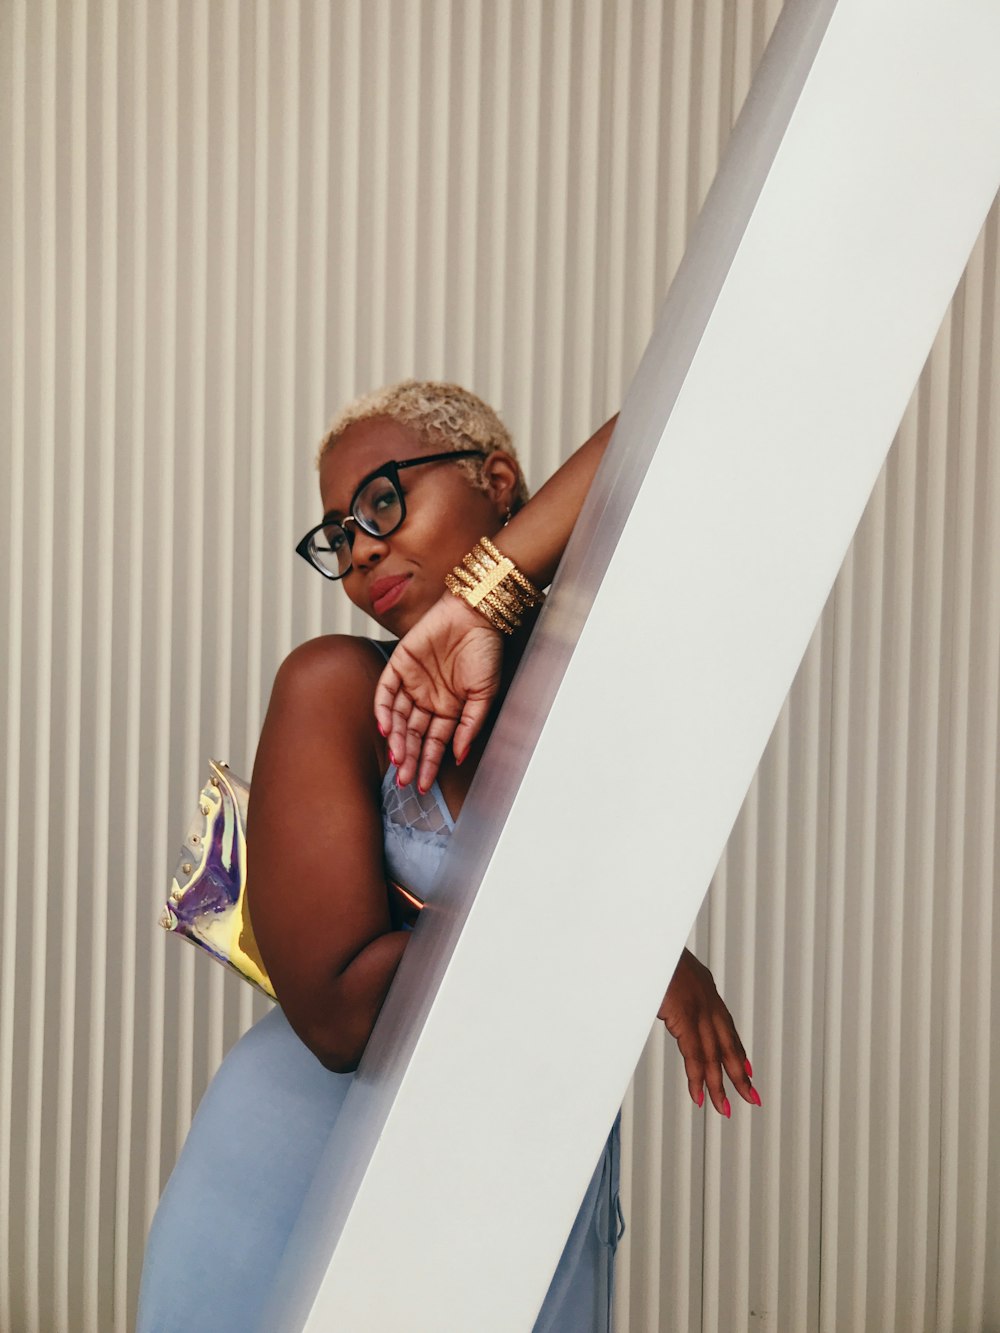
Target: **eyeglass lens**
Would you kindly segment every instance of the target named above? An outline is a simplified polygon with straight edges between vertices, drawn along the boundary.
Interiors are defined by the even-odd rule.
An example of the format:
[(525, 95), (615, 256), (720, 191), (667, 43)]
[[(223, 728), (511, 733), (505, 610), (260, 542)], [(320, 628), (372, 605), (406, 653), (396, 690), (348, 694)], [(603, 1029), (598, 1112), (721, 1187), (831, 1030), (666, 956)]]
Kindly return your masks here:
[[(397, 486), (389, 476), (378, 476), (369, 481), (356, 496), (352, 508), (352, 517), (358, 526), (371, 535), (381, 537), (389, 535), (401, 524), (403, 515), (402, 500)], [(315, 533), (310, 544), (310, 553), (314, 561), (336, 577), (341, 577), (349, 571), (352, 561), (353, 535), (341, 523), (331, 522)]]

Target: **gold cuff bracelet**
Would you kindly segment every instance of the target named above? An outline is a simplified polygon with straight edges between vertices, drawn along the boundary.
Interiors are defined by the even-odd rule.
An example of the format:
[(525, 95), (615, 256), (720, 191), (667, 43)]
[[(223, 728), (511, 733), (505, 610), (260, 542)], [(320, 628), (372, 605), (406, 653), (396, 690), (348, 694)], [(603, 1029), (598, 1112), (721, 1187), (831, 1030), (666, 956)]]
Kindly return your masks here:
[(510, 635), (522, 624), (524, 613), (544, 601), (544, 594), (534, 586), (509, 558), (501, 553), (488, 538), (483, 537), (444, 580), (448, 590), (485, 616), (502, 633)]

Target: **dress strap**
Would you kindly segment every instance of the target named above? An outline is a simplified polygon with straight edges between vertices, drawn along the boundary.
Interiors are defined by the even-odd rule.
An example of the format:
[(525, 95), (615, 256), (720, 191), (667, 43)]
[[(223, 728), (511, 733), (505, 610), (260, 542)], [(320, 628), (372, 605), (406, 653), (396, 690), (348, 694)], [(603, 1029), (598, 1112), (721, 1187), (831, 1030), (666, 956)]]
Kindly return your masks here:
[(381, 655), (386, 663), (388, 662), (391, 655), (399, 640), (383, 641), (370, 638), (367, 641), (373, 645)]

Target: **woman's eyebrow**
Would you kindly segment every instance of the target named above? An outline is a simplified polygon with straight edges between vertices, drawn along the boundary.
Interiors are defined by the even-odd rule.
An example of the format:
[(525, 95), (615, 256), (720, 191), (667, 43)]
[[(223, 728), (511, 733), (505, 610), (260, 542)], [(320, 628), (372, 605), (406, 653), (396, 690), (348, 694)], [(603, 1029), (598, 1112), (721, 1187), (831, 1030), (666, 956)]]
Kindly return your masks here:
[[(323, 522), (330, 520), (340, 521), (346, 511), (337, 506), (333, 506), (323, 514)], [(361, 479), (351, 492), (351, 497), (352, 501), (360, 488), (368, 478), (366, 477)]]
[[(325, 512), (323, 516), (323, 522), (332, 521), (341, 521), (346, 511), (336, 506), (334, 506)], [(368, 478), (363, 478), (351, 493), (352, 500), (357, 492)]]
[[(351, 492), (351, 501), (355, 498), (360, 490), (368, 483), (383, 473), (385, 465), (376, 468), (361, 477)], [(333, 520), (341, 521), (344, 511), (334, 506), (323, 515), (323, 521)]]

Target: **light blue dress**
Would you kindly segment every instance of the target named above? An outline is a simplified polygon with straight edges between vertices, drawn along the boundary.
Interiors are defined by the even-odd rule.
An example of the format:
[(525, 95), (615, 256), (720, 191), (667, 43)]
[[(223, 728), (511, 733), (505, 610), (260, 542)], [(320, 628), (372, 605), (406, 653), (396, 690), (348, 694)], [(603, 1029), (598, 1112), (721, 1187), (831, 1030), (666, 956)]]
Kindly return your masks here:
[[(228, 1054), (206, 1092), (155, 1215), (147, 1244), (140, 1293), (137, 1333), (248, 1333), (255, 1328), (318, 1162), (354, 1076), (327, 1072), (295, 1035), (278, 1006), (251, 1028)], [(623, 1229), (619, 1201), (619, 1116), (593, 1174), (534, 1329), (536, 1333), (609, 1333), (614, 1252)], [(423, 796), (413, 787), (397, 790), (392, 766), (381, 785), (387, 874), (413, 889), (425, 901), (432, 897), (439, 867), (454, 825), (437, 784)], [(418, 1310), (411, 1327), (424, 1328)]]

